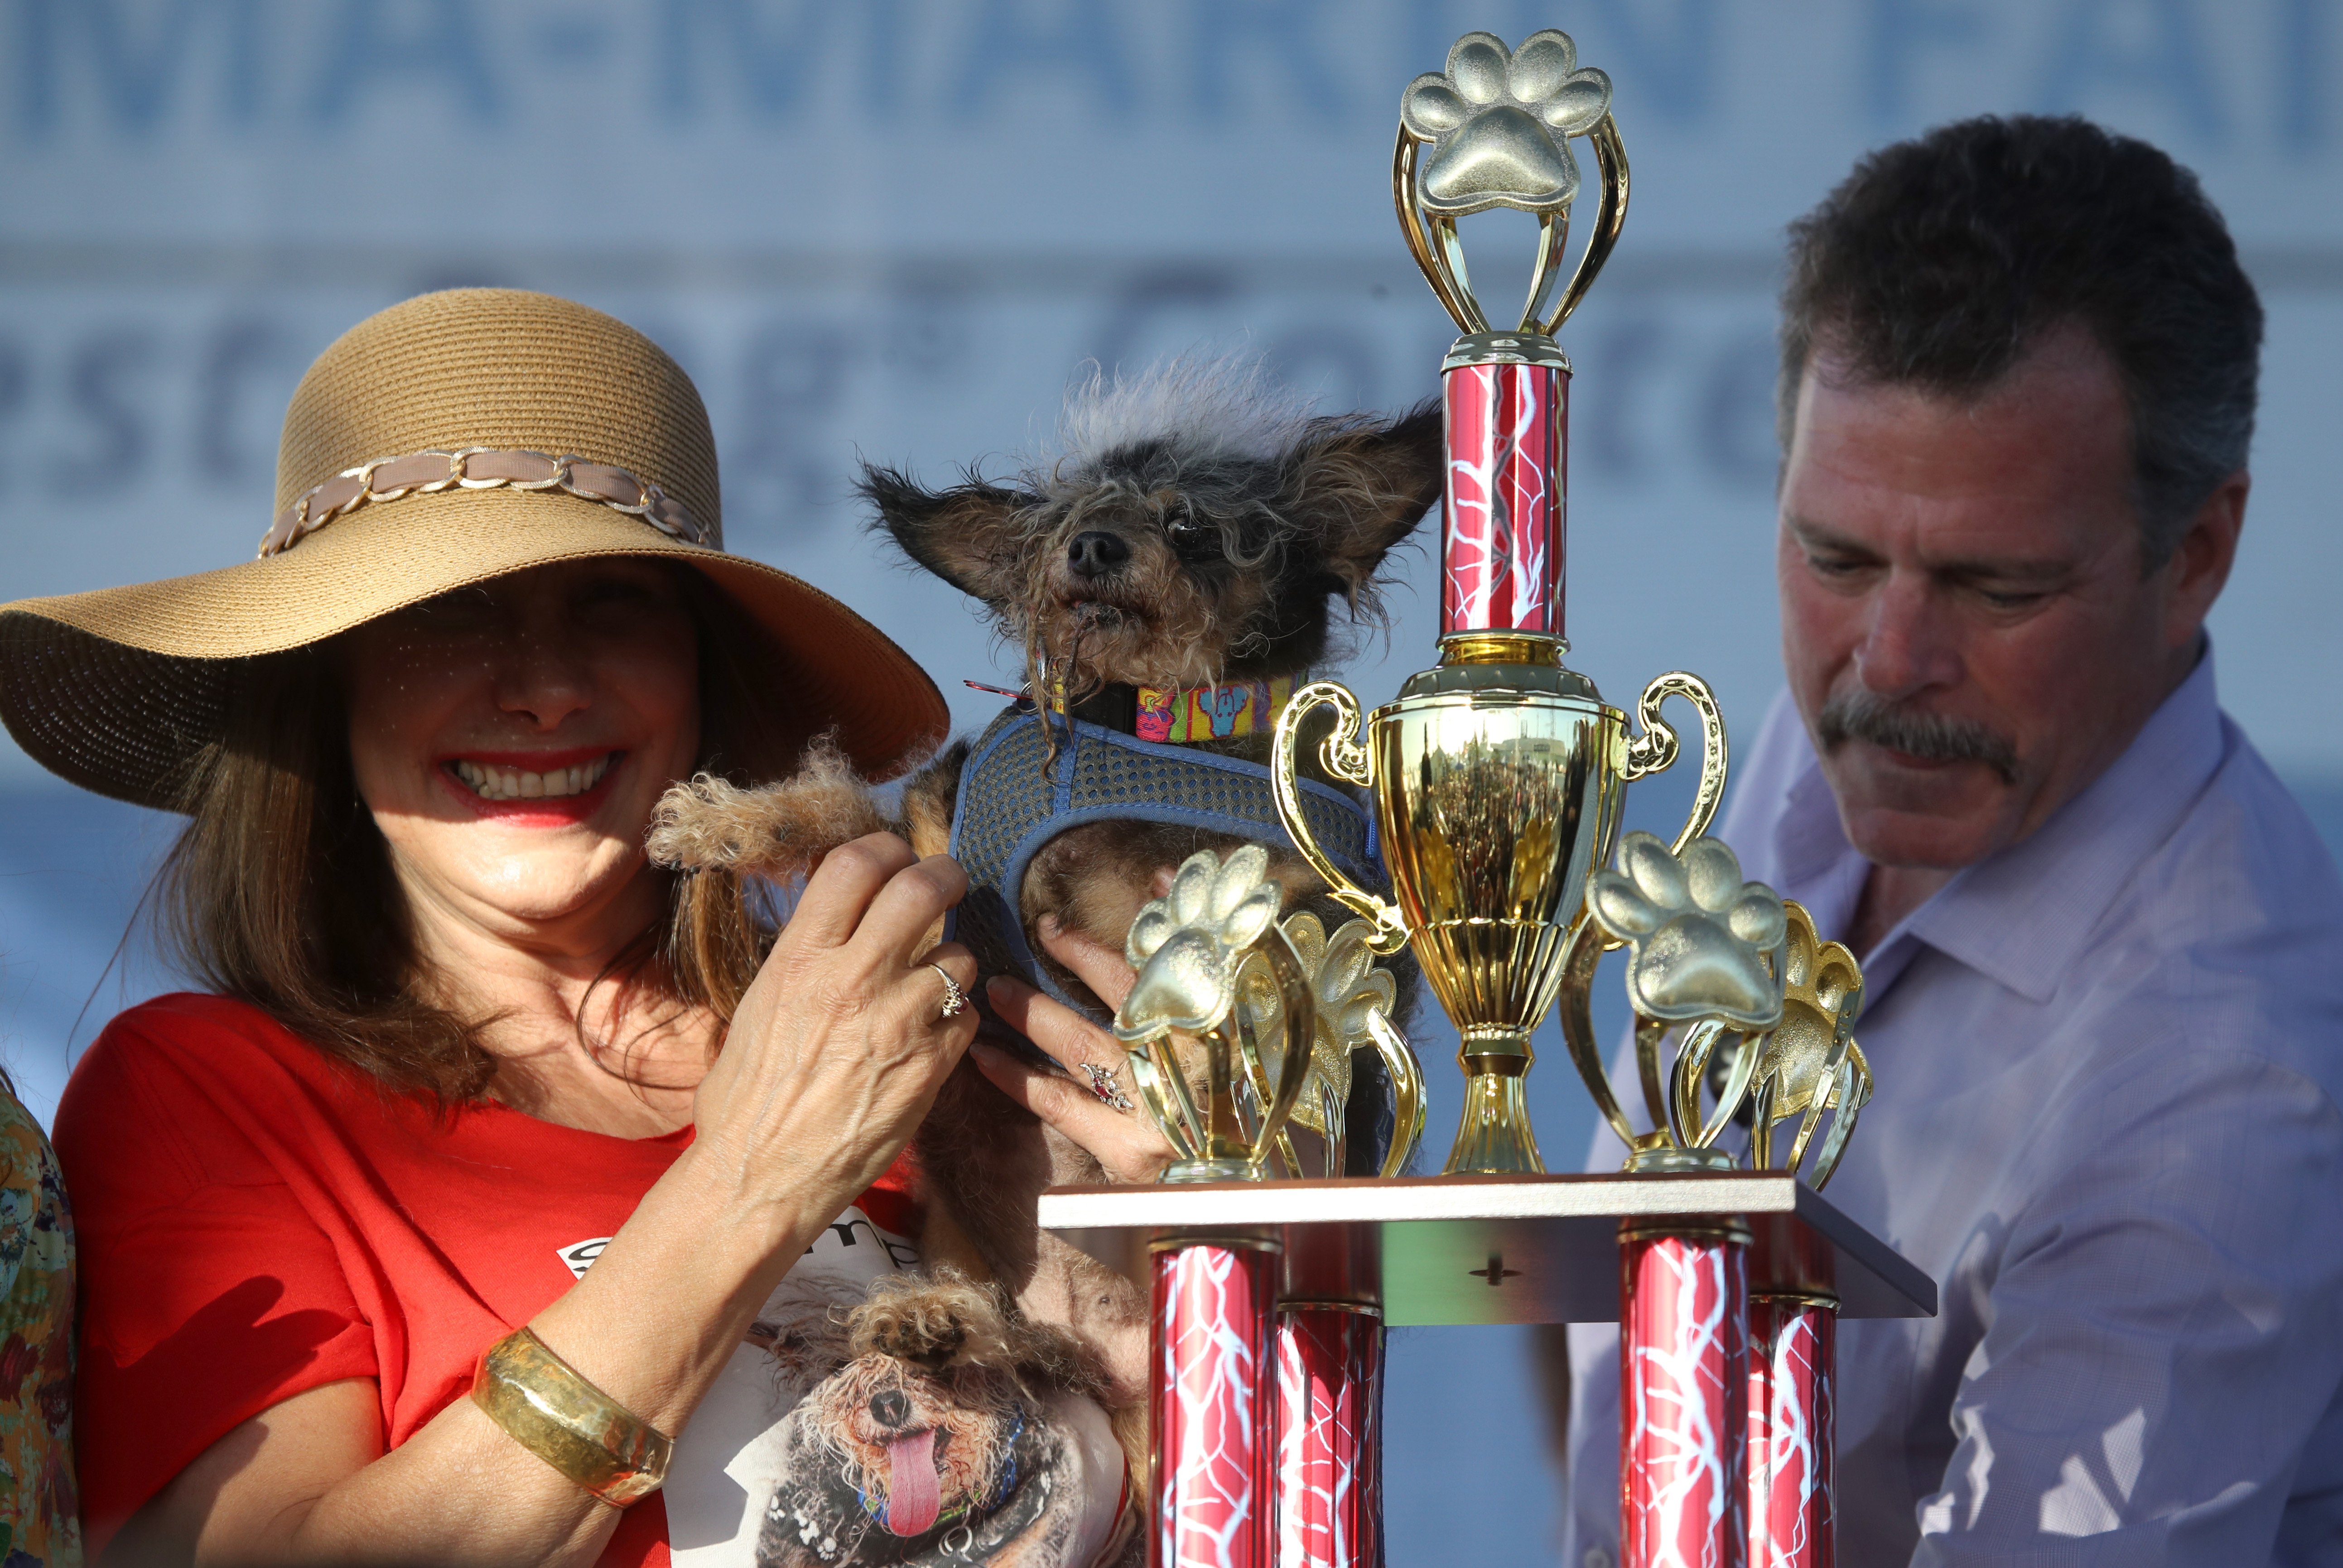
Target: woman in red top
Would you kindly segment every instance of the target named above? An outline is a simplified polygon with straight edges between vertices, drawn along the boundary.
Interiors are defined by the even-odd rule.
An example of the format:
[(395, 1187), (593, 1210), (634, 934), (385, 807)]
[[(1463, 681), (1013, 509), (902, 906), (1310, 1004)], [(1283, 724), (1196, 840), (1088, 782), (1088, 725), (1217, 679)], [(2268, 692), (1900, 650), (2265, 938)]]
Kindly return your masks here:
[[(286, 420), (276, 523), (257, 561), (199, 577), (0, 608), (0, 712), (31, 754), (77, 783), (192, 815), (160, 883), (167, 930), (216, 994), (164, 997), (119, 1017), (83, 1059), (59, 1110), (55, 1140), (83, 1230), (85, 1310), (78, 1423), (90, 1553), (120, 1561), (540, 1563), (752, 1562), (772, 1481), (771, 1422), (795, 1395), (761, 1346), (916, 1257), (899, 1156), (973, 1031), (971, 958), (930, 934), (965, 886), (956, 866), (873, 838), (830, 856), (775, 940), (752, 892), (726, 876), (678, 879), (649, 867), (640, 846), (660, 792), (697, 770), (772, 778), (825, 730), (866, 775), (896, 771), (946, 723), (934, 686), (885, 637), (816, 589), (721, 550), (713, 449), (697, 393), (660, 350), (609, 317), (543, 296), (476, 289), (415, 298), (354, 327), (305, 377)], [(1110, 1546), (1123, 1464), (1101, 1418), (1068, 1417), (1067, 1452), (1087, 1502), (1061, 1562)], [(880, 1515), (948, 1537), (931, 1475)]]

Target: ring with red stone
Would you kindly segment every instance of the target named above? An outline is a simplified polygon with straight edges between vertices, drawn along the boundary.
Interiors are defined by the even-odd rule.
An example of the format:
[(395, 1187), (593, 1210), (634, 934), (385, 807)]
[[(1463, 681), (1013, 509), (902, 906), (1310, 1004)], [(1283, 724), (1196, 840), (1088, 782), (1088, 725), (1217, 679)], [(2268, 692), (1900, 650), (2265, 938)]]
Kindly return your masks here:
[(1089, 1062), (1080, 1064), (1090, 1081), (1089, 1086), (1094, 1096), (1116, 1111), (1128, 1112), (1133, 1109), (1133, 1103), (1121, 1091), (1118, 1068)]

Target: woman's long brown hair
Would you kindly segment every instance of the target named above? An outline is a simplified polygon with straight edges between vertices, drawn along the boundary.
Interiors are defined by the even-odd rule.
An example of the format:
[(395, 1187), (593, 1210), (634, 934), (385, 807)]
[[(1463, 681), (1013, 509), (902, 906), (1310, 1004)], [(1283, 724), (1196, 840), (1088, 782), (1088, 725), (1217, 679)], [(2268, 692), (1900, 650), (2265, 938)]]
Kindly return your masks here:
[[(155, 910), (164, 946), (184, 970), (214, 990), (262, 1009), (302, 1039), (397, 1091), (420, 1092), (444, 1108), (483, 1099), (497, 1069), (480, 1037), (497, 1020), (453, 1011), (420, 969), (414, 932), (381, 836), (356, 789), (333, 648), (324, 645), (255, 658), (231, 682), (225, 737), (197, 759), (180, 800), (190, 819), (157, 873)], [(605, 971), (622, 989), (612, 1016), (624, 1019), (639, 1006), (706, 1008), (727, 1024), (773, 939), (769, 903), (738, 877), (709, 871), (691, 877), (667, 873), (663, 915)], [(785, 668), (755, 625), (695, 572), (680, 568), (699, 634), (702, 767), (742, 785), (779, 778), (792, 768), (807, 739), (802, 722), (785, 711), (775, 672)]]

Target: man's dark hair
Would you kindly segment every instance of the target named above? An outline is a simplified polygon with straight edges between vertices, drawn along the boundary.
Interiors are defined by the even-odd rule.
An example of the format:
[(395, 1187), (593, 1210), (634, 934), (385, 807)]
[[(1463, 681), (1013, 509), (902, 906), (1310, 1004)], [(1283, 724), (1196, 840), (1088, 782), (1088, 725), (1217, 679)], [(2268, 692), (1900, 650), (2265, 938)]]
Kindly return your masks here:
[(1966, 119), (1870, 154), (1821, 205), (1790, 226), (1789, 275), (1784, 290), (1777, 425), (1787, 455), (1803, 373), (1818, 343), (1860, 378), (1962, 399), (1981, 396), (2051, 328), (2082, 325), (2114, 362), (2131, 407), (2135, 484), (2147, 570), (2167, 561), (2197, 509), (2222, 481), (2246, 465), (2255, 418), (2263, 312), (2221, 217), (2193, 175), (2157, 148), (2075, 117), (2016, 116)]

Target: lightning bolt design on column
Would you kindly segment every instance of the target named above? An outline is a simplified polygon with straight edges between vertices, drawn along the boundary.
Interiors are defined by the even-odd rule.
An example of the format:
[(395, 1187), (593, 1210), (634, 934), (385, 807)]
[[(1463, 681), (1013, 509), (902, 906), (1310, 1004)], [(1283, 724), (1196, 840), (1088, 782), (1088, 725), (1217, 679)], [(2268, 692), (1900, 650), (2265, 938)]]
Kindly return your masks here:
[(1273, 1249), (1203, 1242), (1169, 1246), (1155, 1254), (1153, 1303), (1156, 1323), (1154, 1544), (1150, 1562), (1170, 1568), (1269, 1568), (1272, 1559), (1271, 1467), (1272, 1442), (1272, 1307), (1280, 1256)]
[(1547, 565), (1554, 548), (1547, 526), (1549, 477), (1545, 437), (1552, 410), (1545, 390), (1523, 367), (1509, 367), (1503, 388), (1511, 409), (1501, 460), (1502, 497), (1510, 539), (1512, 601), (1508, 614), (1512, 625), (1546, 629), (1551, 608), (1545, 581)]
[(1835, 1437), (1831, 1375), (1835, 1356), (1835, 1308), (1822, 1301), (1767, 1298), (1752, 1302), (1751, 1313), (1748, 1509), (1750, 1529), (1749, 1568), (1834, 1568), (1833, 1480)]
[(1503, 529), (1497, 514), (1497, 462), (1491, 412), (1496, 403), (1499, 366), (1472, 366), (1452, 371), (1447, 377), (1447, 529), (1443, 571), (1445, 607), (1443, 631), (1490, 625), (1497, 588), (1507, 573)]
[(1622, 1563), (1642, 1568), (1743, 1568), (1746, 1546), (1744, 1459), (1746, 1438), (1746, 1245), (1743, 1241), (1679, 1236), (1633, 1236), (1623, 1242), (1625, 1295), (1621, 1344), (1628, 1406), (1623, 1439)]
[(1567, 374), (1552, 366), (1477, 364), (1454, 367), (1446, 373), (1447, 518), (1443, 547), (1443, 633), (1514, 629), (1562, 635), (1563, 518), (1562, 421)]
[(1278, 1329), (1279, 1416), (1279, 1568), (1377, 1568), (1381, 1561), (1380, 1380), (1383, 1346), (1383, 1325), (1371, 1313), (1334, 1307), (1302, 1306), (1282, 1311)]

